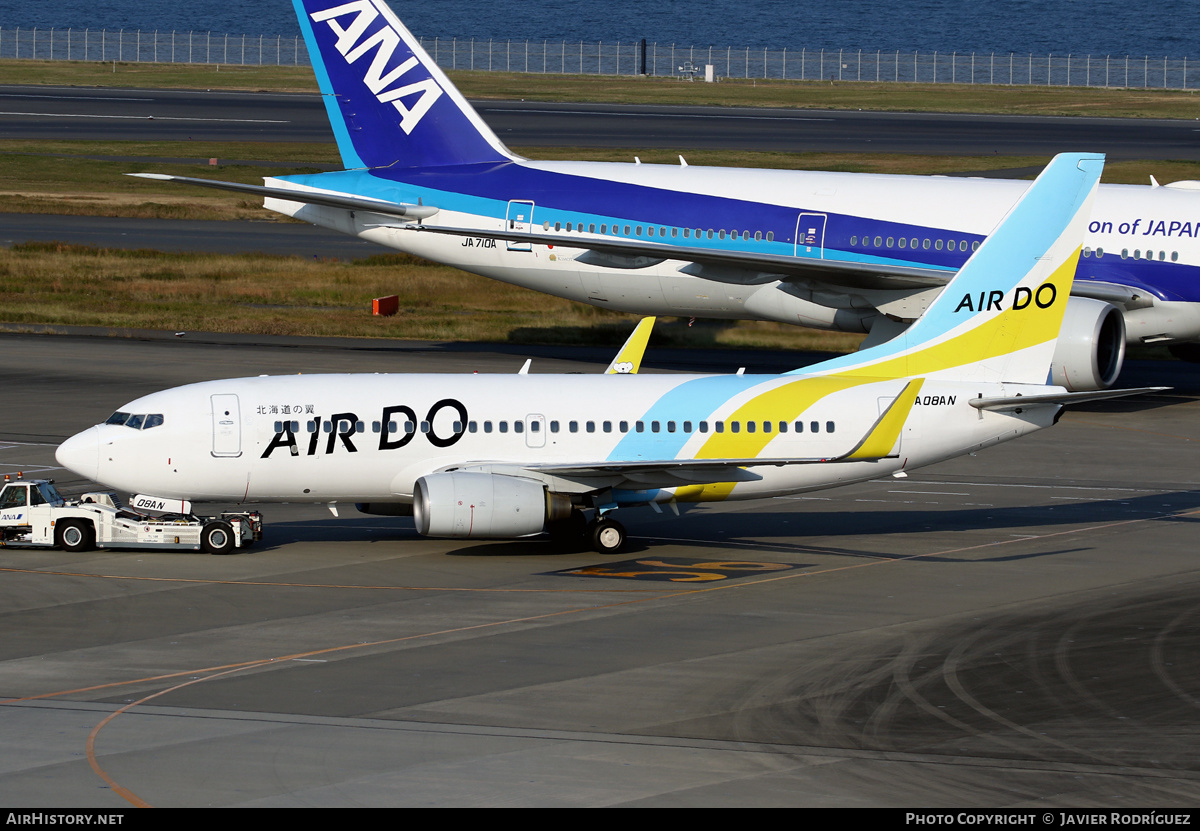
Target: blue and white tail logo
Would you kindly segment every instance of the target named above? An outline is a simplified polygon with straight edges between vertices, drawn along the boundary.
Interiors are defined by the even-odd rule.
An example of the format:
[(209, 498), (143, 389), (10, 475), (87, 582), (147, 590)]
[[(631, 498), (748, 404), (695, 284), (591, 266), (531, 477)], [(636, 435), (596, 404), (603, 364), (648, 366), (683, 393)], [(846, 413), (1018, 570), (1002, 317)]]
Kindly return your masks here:
[(343, 161), (347, 168), (416, 167), (507, 162), (512, 156), (382, 0), (293, 0)]

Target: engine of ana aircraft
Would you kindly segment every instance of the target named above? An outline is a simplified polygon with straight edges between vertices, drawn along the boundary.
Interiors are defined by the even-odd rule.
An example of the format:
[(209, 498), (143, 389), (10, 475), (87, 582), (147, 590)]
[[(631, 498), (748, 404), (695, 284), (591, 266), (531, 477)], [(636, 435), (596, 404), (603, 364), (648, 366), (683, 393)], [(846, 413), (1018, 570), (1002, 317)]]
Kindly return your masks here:
[(1100, 390), (1110, 388), (1119, 376), (1125, 356), (1126, 332), (1122, 312), (1112, 305), (1092, 298), (1072, 297), (1067, 305), (1053, 360), (1051, 382), (1073, 391)]

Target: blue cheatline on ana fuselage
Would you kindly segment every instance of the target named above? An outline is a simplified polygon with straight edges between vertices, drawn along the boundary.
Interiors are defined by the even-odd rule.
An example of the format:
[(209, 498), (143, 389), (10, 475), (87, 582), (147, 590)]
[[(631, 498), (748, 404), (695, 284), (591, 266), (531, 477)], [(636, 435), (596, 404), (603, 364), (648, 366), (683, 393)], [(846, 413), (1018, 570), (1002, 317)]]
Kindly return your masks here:
[(549, 531), (571, 538), (585, 533), (599, 550), (616, 550), (625, 536), (612, 514), (620, 507), (759, 498), (822, 489), (913, 469), (1024, 435), (1052, 424), (1065, 402), (1129, 393), (1073, 393), (1046, 383), (1103, 162), (1100, 156), (1070, 153), (1056, 158), (912, 328), (899, 338), (792, 375), (636, 375), (648, 333), (642, 324), (602, 375), (529, 375), (527, 363), (516, 375), (310, 375), (207, 382), (149, 395), (123, 406), (110, 420), (68, 440), (57, 451), (60, 463), (83, 476), (163, 499), (354, 503), (367, 513), (414, 514), (417, 530), (429, 535), (474, 538), (515, 538)]
[[(294, 0), (346, 171), (271, 178), (261, 187), (148, 174), (160, 178), (260, 194), (272, 210), (496, 279), (603, 307), (634, 313), (773, 320), (818, 328), (868, 333), (867, 345), (885, 342), (916, 320), (1030, 185), (1019, 181), (715, 168), (675, 165), (529, 161), (507, 150), (382, 0)], [(1054, 381), (1072, 389), (1105, 389), (1117, 378), (1128, 342), (1161, 342), (1186, 347), (1200, 336), (1200, 183), (1178, 183), (1163, 187), (1102, 185), (1087, 225), (1071, 298), (1052, 366)]]

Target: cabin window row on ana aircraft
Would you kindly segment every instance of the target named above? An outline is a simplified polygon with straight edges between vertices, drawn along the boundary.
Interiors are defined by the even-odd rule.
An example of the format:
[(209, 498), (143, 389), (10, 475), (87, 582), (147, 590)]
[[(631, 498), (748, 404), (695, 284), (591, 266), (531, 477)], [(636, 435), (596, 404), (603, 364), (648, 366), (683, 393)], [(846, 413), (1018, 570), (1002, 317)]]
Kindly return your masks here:
[[(517, 375), (306, 375), (213, 381), (156, 393), (123, 405), (112, 418), (65, 441), (56, 452), (60, 464), (82, 476), (142, 495), (148, 503), (199, 501), (353, 503), (365, 513), (413, 516), (420, 534), (466, 538), (517, 538), (548, 532), (567, 538), (587, 537), (601, 552), (620, 549), (626, 534), (614, 515), (627, 507), (762, 498), (815, 490), (902, 473), (1052, 426), (1065, 404), (1135, 391), (1070, 392), (1049, 378), (1103, 164), (1100, 155), (1065, 154), (1055, 158), (912, 325), (887, 342), (784, 375), (644, 375), (637, 373), (653, 319), (643, 320), (603, 375), (530, 375), (527, 364)], [(356, 11), (341, 36), (357, 43), (353, 30), (374, 6), (364, 1), (345, 6)], [(435, 118), (435, 104), (421, 118)]]
[[(263, 187), (153, 174), (132, 174), (261, 195), (268, 209), (481, 275), (581, 302), (630, 313), (769, 320), (830, 330), (866, 332), (866, 347), (890, 340), (919, 318), (1030, 185), (1021, 181), (716, 168), (673, 165), (530, 161), (505, 147), (382, 0), (293, 0), (345, 169), (328, 173), (267, 178)], [(1083, 250), (1051, 368), (1055, 382), (1073, 390), (1107, 389), (1120, 373), (1126, 343), (1166, 342), (1185, 356), (1200, 352), (1200, 183), (1180, 182), (1165, 186), (1102, 185), (1084, 228)]]

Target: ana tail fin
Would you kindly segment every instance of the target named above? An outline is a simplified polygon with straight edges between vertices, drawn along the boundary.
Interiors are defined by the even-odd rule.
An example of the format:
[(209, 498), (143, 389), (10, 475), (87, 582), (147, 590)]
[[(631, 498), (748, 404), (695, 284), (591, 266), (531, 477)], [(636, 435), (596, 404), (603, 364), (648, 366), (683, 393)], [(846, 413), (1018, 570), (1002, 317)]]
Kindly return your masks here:
[(349, 168), (412, 167), (503, 162), (514, 158), (385, 3), (380, 0), (292, 0), (345, 167)]
[(1098, 154), (1059, 154), (1053, 160), (925, 312), (911, 327), (891, 341), (798, 371), (807, 374), (831, 374), (882, 377), (925, 376), (956, 380), (1046, 384), (1104, 159)]

